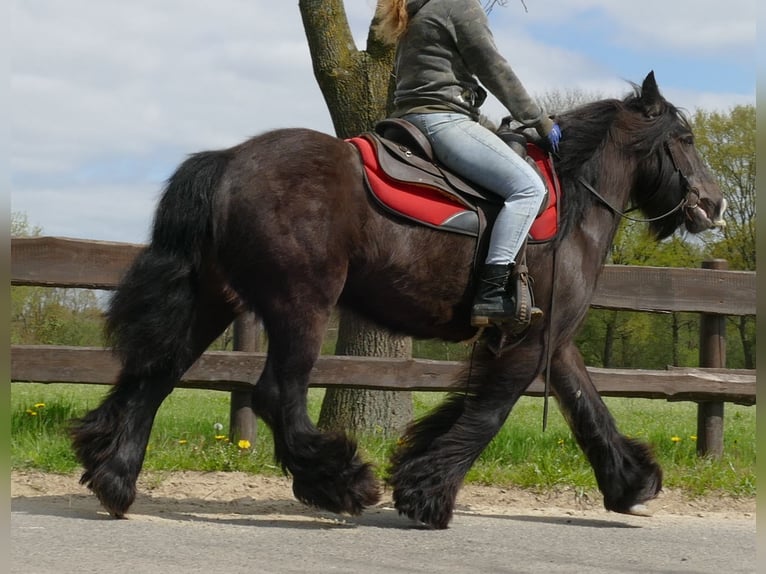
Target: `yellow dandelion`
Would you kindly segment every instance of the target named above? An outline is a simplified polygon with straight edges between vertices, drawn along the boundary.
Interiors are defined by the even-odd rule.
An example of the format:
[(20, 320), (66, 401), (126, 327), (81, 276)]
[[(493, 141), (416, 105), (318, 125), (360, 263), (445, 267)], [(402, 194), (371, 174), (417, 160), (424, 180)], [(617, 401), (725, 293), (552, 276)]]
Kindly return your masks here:
[(27, 409), (26, 412), (31, 416), (37, 416), (38, 413), (35, 411), (31, 409)]
[(215, 440), (221, 441), (227, 439), (226, 435), (215, 435)]
[(682, 441), (681, 437), (677, 436), (672, 436), (671, 439), (672, 442), (677, 443)]
[(241, 449), (249, 449), (251, 446), (250, 440), (242, 439), (238, 441), (238, 447)]
[(185, 439), (179, 439), (178, 442), (179, 445), (183, 445), (187, 444), (188, 441)]
[(563, 438), (559, 438), (558, 441), (558, 445), (562, 445), (564, 444), (564, 440)]
[(43, 408), (47, 405), (43, 404), (45, 403), (39, 402), (34, 405), (34, 408), (39, 409)]
[(690, 440), (695, 441), (696, 441), (698, 437), (695, 435), (690, 435), (689, 438)]

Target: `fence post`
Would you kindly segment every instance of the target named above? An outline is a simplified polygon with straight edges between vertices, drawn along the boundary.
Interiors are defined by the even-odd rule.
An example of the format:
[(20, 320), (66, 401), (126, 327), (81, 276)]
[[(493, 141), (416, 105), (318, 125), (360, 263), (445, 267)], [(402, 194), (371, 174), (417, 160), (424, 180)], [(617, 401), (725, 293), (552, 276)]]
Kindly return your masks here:
[[(697, 455), (702, 456), (709, 456), (715, 458), (721, 458), (723, 450), (724, 402), (698, 402), (697, 429)], [(707, 368), (725, 368), (726, 362), (726, 316), (717, 314), (706, 313), (701, 315), (700, 332), (700, 366)], [(704, 269), (728, 270), (728, 262), (723, 259), (713, 259), (701, 263)]]
[[(257, 424), (255, 414), (252, 408), (252, 393), (245, 391), (236, 391), (231, 393), (230, 400), (230, 420), (229, 437), (231, 442), (235, 444), (240, 440), (248, 440), (251, 444), (255, 444)], [(238, 351), (255, 352), (260, 350), (261, 331), (260, 324), (253, 313), (242, 313), (233, 323), (233, 350)]]

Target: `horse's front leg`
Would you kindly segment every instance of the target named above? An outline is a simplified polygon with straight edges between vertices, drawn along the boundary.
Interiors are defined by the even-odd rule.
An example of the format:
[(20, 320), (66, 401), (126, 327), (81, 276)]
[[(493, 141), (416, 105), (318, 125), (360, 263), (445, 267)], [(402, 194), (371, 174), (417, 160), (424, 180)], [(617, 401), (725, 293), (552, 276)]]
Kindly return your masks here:
[(454, 393), (441, 405), (409, 427), (392, 458), (392, 464), (388, 481), (393, 488), (393, 499), (398, 512), (436, 529), (447, 528), (452, 516), (457, 494), (469, 469), (503, 425), (512, 408), (536, 375), (540, 367), (541, 345), (533, 343), (497, 359), (483, 346), (473, 359), (464, 389)]
[(662, 486), (662, 472), (648, 446), (638, 441), (627, 438), (618, 431), (614, 420), (597, 391), (587, 371), (580, 352), (571, 341), (559, 346), (551, 361), (551, 387), (578, 443), (593, 467), (598, 485), (604, 496), (604, 507), (615, 512), (633, 514), (646, 514), (644, 503), (656, 497)]

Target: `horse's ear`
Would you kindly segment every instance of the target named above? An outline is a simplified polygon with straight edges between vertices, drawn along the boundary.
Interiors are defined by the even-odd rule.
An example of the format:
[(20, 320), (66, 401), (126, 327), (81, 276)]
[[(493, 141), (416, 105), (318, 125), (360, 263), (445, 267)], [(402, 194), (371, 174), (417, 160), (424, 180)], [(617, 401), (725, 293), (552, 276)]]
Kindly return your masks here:
[(664, 104), (664, 99), (661, 95), (655, 79), (654, 72), (651, 70), (642, 83), (641, 92), (641, 99), (645, 112), (648, 117), (655, 117), (662, 114)]

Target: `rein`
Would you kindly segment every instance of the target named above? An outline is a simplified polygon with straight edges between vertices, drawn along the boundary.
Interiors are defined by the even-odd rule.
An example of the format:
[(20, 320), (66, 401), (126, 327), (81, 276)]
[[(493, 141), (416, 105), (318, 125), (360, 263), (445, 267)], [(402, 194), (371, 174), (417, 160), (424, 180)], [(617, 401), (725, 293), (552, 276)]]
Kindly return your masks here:
[[(672, 148), (670, 138), (664, 142), (664, 147), (678, 176), (682, 188), (686, 193), (677, 205), (662, 215), (652, 218), (637, 218), (629, 216), (629, 212), (639, 209), (639, 205), (632, 207), (625, 211), (616, 208), (605, 198), (588, 182), (581, 176), (577, 177), (577, 181), (614, 213), (624, 219), (641, 223), (649, 223), (661, 220), (682, 209), (692, 210), (696, 208), (699, 200), (699, 190), (690, 184), (689, 178), (682, 168)], [(547, 342), (547, 355), (544, 381), (542, 430), (546, 431), (548, 419), (548, 406), (550, 390), (550, 371), (553, 352), (552, 345), (552, 322), (553, 310), (555, 301), (554, 288), (552, 288)], [(555, 286), (557, 273), (556, 264), (556, 250), (553, 251), (552, 285)]]
[(616, 208), (605, 198), (588, 182), (581, 175), (576, 180), (599, 200), (611, 211), (622, 218), (635, 222), (642, 223), (651, 223), (665, 218), (682, 209), (690, 210), (696, 208), (699, 197), (699, 191), (690, 184), (688, 177), (683, 171), (673, 152), (670, 142), (666, 141), (664, 146), (678, 175), (682, 188), (686, 191), (686, 195), (680, 200), (678, 204), (667, 212), (659, 216), (652, 218), (635, 218), (627, 214), (639, 208), (635, 206), (625, 211)]

